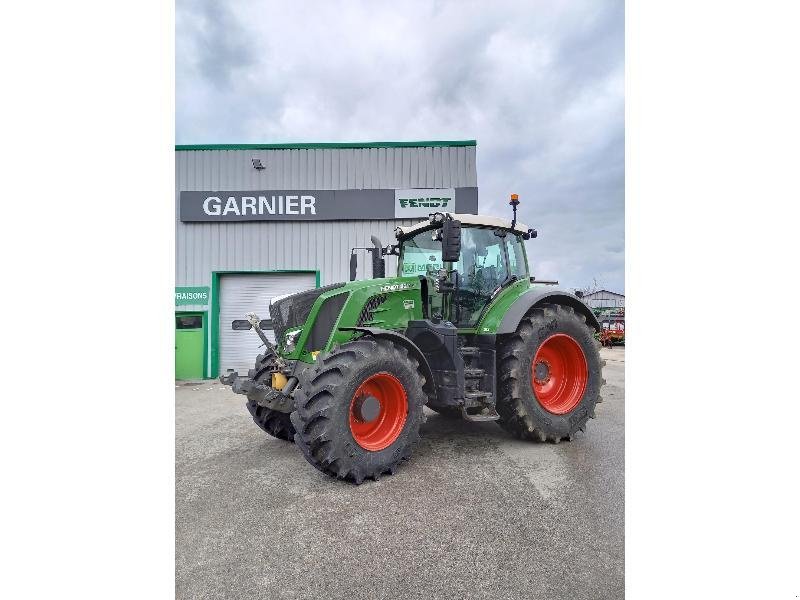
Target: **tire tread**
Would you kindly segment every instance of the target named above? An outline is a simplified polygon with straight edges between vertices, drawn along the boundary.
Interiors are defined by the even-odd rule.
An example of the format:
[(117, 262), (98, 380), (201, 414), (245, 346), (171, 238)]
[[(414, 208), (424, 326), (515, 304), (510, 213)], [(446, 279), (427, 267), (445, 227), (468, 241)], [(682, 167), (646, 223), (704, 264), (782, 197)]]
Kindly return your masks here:
[(592, 335), (594, 331), (572, 307), (555, 304), (545, 304), (532, 309), (520, 322), (515, 333), (509, 335), (498, 344), (498, 399), (496, 404), (497, 410), (501, 417), (497, 422), (501, 427), (516, 437), (526, 440), (543, 442), (548, 441), (556, 444), (565, 439), (572, 440), (577, 430), (583, 431), (587, 421), (595, 416), (594, 407), (600, 397), (589, 398), (587, 414), (573, 425), (568, 432), (555, 432), (547, 428), (545, 424), (536, 421), (525, 405), (521, 380), (521, 369), (530, 367), (520, 364), (520, 356), (524, 356), (526, 347), (533, 335), (538, 323), (548, 318), (573, 319)]

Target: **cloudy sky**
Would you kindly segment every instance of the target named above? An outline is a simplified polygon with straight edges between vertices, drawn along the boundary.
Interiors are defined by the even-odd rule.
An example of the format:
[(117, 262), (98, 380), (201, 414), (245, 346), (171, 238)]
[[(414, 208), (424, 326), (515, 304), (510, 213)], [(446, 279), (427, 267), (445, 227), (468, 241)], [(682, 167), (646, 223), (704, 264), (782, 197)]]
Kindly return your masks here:
[(624, 291), (624, 4), (622, 0), (482, 2), (432, 0), (427, 2), (238, 2), (178, 0), (176, 16), (176, 143), (261, 143), (312, 141), (378, 141), (476, 139), (480, 213), (508, 215), (507, 198), (512, 191), (521, 195), (521, 221), (539, 230), (539, 238), (527, 243), (533, 271), (539, 278), (558, 279), (565, 287), (584, 287), (594, 282), (614, 291)]

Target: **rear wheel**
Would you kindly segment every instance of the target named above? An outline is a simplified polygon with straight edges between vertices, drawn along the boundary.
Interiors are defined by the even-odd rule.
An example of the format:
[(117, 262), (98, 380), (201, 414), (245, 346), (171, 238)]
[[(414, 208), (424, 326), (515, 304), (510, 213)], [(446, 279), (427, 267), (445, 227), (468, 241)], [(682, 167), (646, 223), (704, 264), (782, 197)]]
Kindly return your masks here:
[(519, 438), (543, 441), (549, 440), (556, 443), (564, 439), (571, 439), (578, 430), (583, 430), (588, 419), (593, 418), (596, 404), (600, 401), (599, 392), (603, 382), (601, 371), (603, 365), (599, 353), (599, 343), (594, 337), (594, 330), (586, 324), (585, 317), (567, 306), (547, 304), (532, 310), (520, 323), (516, 332), (502, 341), (498, 354), (498, 391), (497, 410), (501, 417), (498, 424)]
[(366, 478), (377, 479), (385, 473), (394, 473), (402, 461), (410, 458), (413, 445), (419, 440), (419, 429), (424, 420), (423, 407), (428, 398), (424, 390), (425, 381), (418, 362), (402, 347), (380, 338), (362, 337), (333, 349), (330, 353), (318, 356), (316, 365), (301, 374), (299, 388), (295, 393), (295, 410), (290, 417), (296, 431), (295, 442), (312, 465), (326, 474), (360, 484)]
[[(295, 433), (289, 414), (277, 411), (258, 405), (254, 400), (248, 399), (246, 406), (256, 424), (264, 431), (272, 436), (286, 441), (293, 442)], [(270, 381), (272, 369), (276, 357), (274, 353), (267, 352), (257, 356), (255, 367), (249, 371), (248, 376), (255, 381), (261, 383)]]

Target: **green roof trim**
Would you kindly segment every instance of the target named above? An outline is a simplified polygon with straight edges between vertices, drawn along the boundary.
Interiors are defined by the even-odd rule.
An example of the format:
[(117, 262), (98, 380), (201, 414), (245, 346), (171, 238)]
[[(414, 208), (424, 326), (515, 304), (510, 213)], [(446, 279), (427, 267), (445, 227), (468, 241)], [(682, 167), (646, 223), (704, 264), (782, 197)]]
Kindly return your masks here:
[(427, 147), (453, 147), (476, 146), (476, 140), (457, 140), (455, 141), (417, 141), (395, 142), (343, 142), (321, 143), (286, 143), (264, 144), (210, 144), (188, 145), (175, 145), (175, 151), (216, 150), (274, 150), (297, 149), (343, 149), (368, 148)]

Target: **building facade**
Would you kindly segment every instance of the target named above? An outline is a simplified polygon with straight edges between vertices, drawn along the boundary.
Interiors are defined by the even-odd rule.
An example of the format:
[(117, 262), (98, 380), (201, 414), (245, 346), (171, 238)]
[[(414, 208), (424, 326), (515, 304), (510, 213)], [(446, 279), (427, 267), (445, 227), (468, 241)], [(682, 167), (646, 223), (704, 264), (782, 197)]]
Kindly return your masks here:
[[(478, 195), (474, 141), (415, 142), (176, 146), (176, 279), (175, 302), (176, 324), (176, 378), (185, 379), (215, 377), (230, 370), (246, 372), (260, 351), (258, 337), (251, 331), (232, 331), (231, 321), (255, 311), (269, 330), (268, 306), (270, 298), (348, 280), (350, 249), (372, 247), (370, 237), (375, 234), (385, 246), (394, 240), (394, 227), (413, 224), (436, 210), (477, 213)], [(360, 251), (358, 278), (372, 277), (366, 251)], [(396, 270), (396, 258), (388, 256), (387, 274)]]
[(586, 294), (581, 298), (591, 309), (624, 309), (625, 305), (625, 295), (605, 290), (599, 290), (592, 293)]

